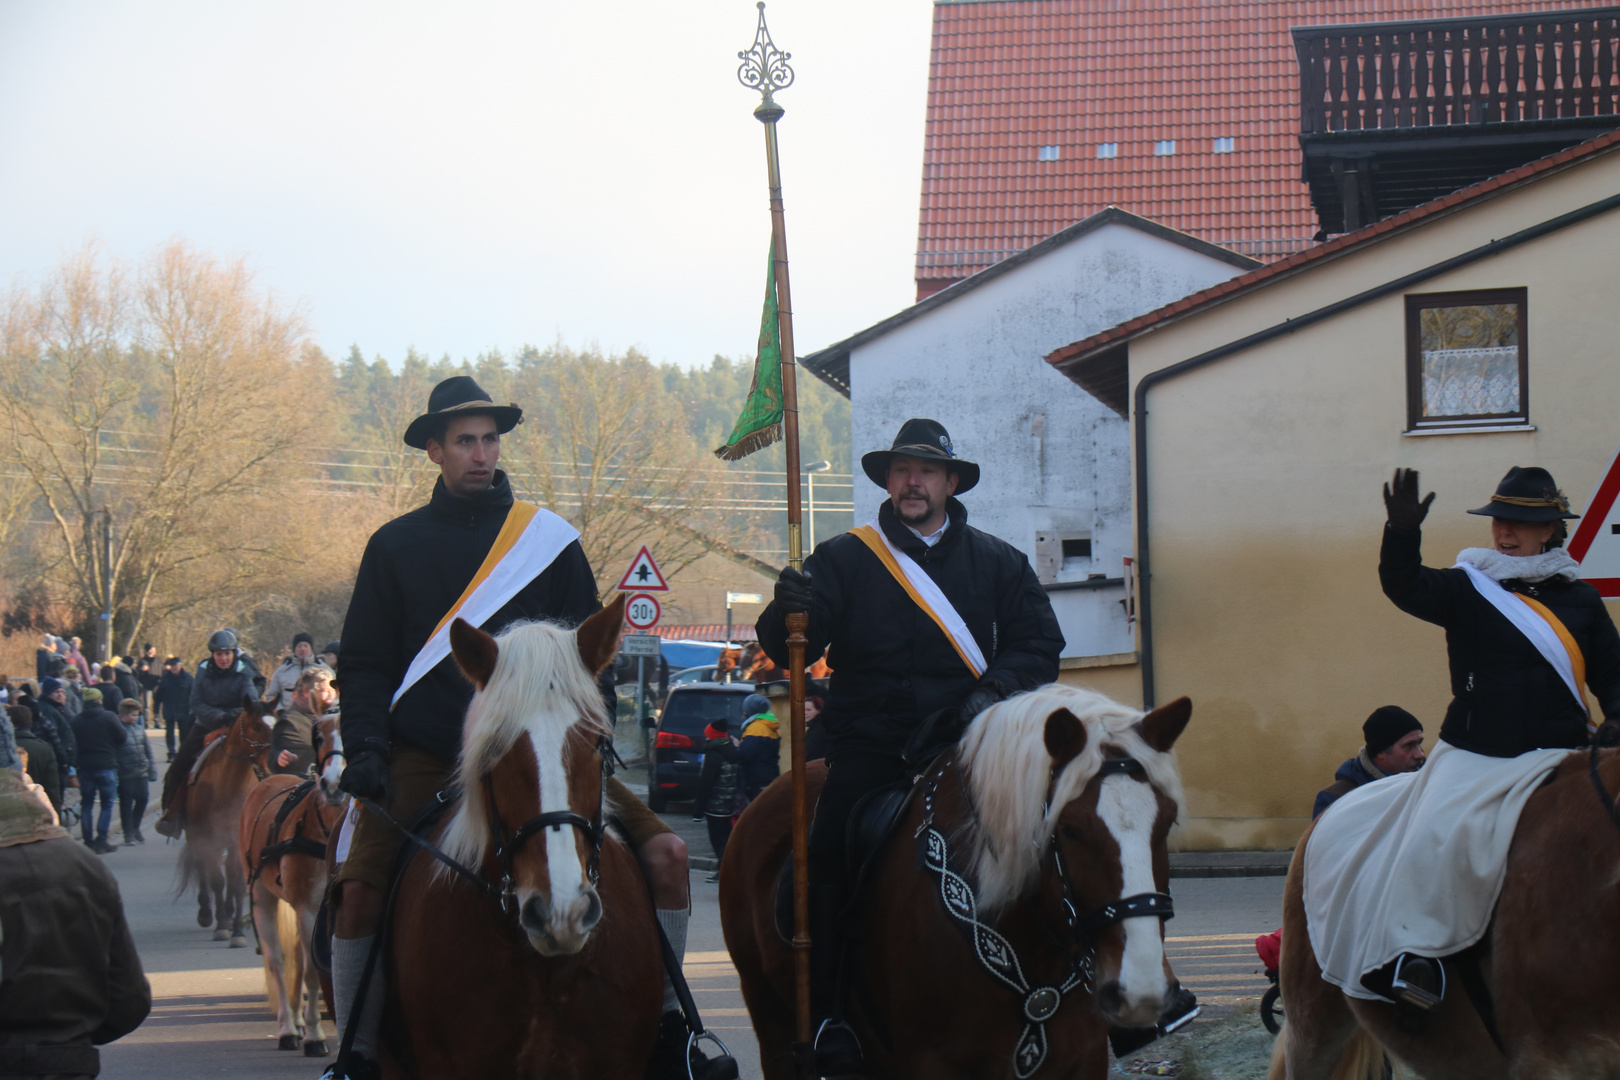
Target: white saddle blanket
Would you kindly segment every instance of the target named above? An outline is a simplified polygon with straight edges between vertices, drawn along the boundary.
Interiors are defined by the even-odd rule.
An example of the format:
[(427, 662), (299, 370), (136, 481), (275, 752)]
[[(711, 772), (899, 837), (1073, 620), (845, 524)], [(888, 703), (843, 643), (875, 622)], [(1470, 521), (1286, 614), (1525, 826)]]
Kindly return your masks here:
[(1325, 979), (1353, 997), (1379, 1001), (1380, 997), (1362, 986), (1360, 977), (1389, 963), (1403, 952), (1435, 957), (1453, 954), (1480, 940), (1488, 928), (1505, 876), (1507, 856), (1521, 811), (1540, 783), (1571, 752), (1566, 749), (1538, 750), (1513, 758), (1494, 758), (1459, 749), (1441, 741), (1420, 771), (1393, 776), (1356, 788), (1332, 805), (1318, 821), (1305, 851), (1304, 902), (1310, 940)]

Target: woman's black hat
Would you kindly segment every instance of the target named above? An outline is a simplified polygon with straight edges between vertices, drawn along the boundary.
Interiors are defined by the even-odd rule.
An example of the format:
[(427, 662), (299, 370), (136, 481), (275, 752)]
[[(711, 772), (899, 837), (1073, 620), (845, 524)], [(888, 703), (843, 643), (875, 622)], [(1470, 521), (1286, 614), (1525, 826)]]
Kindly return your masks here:
[(890, 461), (897, 454), (946, 463), (959, 477), (956, 495), (961, 495), (976, 485), (980, 476), (979, 465), (956, 457), (947, 431), (939, 422), (931, 419), (913, 418), (903, 424), (889, 450), (870, 452), (862, 456), (861, 463), (864, 473), (879, 487), (887, 488)]
[(510, 432), (522, 419), (522, 409), (515, 404), (497, 406), (471, 376), (455, 376), (441, 382), (431, 391), (426, 412), (411, 422), (404, 434), (404, 442), (415, 449), (425, 449), (429, 438), (438, 424), (458, 416), (472, 414), (487, 414), (495, 419), (498, 434)]
[(1549, 522), (1564, 519), (1575, 519), (1581, 516), (1570, 511), (1568, 501), (1548, 471), (1539, 467), (1519, 467), (1515, 466), (1504, 476), (1490, 502), (1480, 508), (1468, 510), (1469, 514), (1527, 522)]

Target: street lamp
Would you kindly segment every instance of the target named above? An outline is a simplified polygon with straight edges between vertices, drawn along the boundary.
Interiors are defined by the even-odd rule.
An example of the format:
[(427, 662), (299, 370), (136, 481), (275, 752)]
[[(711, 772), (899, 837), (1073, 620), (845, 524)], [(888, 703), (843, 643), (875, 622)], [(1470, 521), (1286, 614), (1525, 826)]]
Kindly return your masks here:
[(805, 471), (808, 475), (808, 529), (810, 541), (810, 547), (813, 552), (816, 542), (816, 536), (814, 516), (814, 474), (830, 471), (831, 463), (827, 461), (816, 461), (805, 466)]

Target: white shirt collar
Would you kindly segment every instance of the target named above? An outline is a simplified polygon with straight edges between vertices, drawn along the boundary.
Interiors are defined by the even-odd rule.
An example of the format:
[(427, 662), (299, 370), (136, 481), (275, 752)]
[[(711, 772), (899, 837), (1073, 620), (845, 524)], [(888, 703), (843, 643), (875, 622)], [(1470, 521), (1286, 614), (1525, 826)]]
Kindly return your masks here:
[(949, 516), (947, 515), (945, 522), (931, 534), (925, 535), (918, 530), (908, 525), (905, 526), (913, 535), (917, 537), (928, 547), (933, 547), (940, 541), (950, 524)]

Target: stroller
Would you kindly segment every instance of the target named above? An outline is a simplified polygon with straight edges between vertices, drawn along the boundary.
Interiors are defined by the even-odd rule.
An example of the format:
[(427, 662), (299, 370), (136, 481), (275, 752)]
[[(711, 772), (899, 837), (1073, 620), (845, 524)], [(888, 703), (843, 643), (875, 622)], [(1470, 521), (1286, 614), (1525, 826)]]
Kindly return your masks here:
[(1280, 1000), (1280, 990), (1278, 974), (1282, 930), (1255, 938), (1255, 948), (1265, 970), (1266, 977), (1271, 984), (1262, 996), (1259, 1007), (1262, 1022), (1271, 1035), (1278, 1035), (1285, 1015)]

